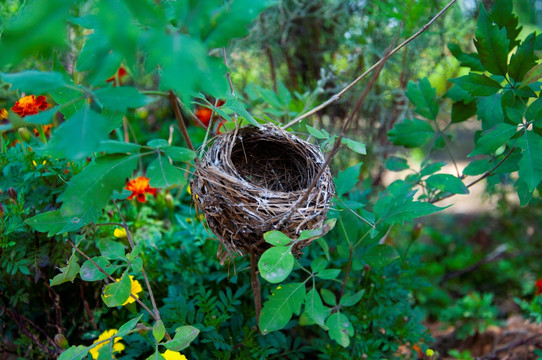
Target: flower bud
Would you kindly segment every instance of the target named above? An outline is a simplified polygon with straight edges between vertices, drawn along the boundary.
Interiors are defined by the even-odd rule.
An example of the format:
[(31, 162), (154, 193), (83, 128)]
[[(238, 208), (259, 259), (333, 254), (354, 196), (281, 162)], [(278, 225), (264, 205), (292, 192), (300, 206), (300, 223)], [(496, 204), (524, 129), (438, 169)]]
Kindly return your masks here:
[(11, 186), (8, 190), (9, 197), (14, 200), (17, 201), (17, 194), (16, 190), (12, 187)]
[(364, 270), (365, 272), (369, 272), (371, 270), (371, 266), (367, 264), (364, 265)]
[(420, 223), (416, 223), (416, 224), (413, 229), (412, 228), (411, 235), (413, 240), (417, 240), (421, 234), (423, 227)]
[(27, 128), (23, 127), (22, 127), (18, 129), (18, 132), (20, 136), (23, 141), (27, 141), (28, 143), (32, 137), (31, 133), (30, 132)]
[(0, 203), (0, 217), (3, 217), (5, 213), (5, 209), (3, 204)]
[(64, 335), (59, 333), (54, 336), (54, 341), (56, 345), (63, 349), (67, 349), (69, 346), (69, 344), (65, 336)]

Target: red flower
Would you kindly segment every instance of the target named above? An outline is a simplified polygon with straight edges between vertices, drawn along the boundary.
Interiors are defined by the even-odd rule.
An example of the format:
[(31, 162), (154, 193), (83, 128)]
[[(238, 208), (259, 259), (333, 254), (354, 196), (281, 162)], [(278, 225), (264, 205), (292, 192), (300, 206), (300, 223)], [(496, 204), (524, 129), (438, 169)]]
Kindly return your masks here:
[(146, 202), (146, 193), (156, 196), (157, 188), (151, 188), (149, 184), (149, 178), (142, 176), (132, 180), (129, 180), (125, 189), (132, 191), (132, 194), (127, 198), (130, 200), (136, 197), (137, 201), (142, 203)]
[[(43, 131), (46, 138), (49, 138), (51, 134), (52, 124), (45, 124), (47, 125), (43, 125)], [(32, 130), (35, 136), (38, 137), (40, 133), (39, 134), (39, 130), (37, 128), (33, 128)]]
[(537, 295), (541, 295), (542, 293), (542, 278), (541, 278), (537, 280), (535, 284), (535, 294)]
[(107, 79), (106, 78), (106, 82), (112, 82), (113, 84), (113, 86), (117, 86), (117, 79), (117, 77), (119, 82), (118, 86), (122, 86), (122, 79), (127, 76), (127, 72), (125, 68), (121, 65), (117, 71), (116, 74), (113, 75)]
[(13, 112), (17, 113), (20, 117), (24, 117), (28, 115), (33, 115), (37, 114), (41, 111), (48, 109), (51, 105), (47, 102), (47, 98), (45, 96), (41, 95), (36, 98), (35, 95), (30, 95), (24, 97), (17, 101), (11, 109)]
[(195, 110), (195, 115), (203, 124), (206, 129), (209, 125), (211, 119), (212, 111), (211, 109), (203, 107), (200, 107)]

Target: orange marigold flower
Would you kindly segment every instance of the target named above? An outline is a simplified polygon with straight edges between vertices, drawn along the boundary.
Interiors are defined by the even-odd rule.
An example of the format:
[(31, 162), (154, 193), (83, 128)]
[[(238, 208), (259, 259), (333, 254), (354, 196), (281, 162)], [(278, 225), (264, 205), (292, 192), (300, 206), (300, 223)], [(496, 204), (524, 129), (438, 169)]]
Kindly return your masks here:
[[(47, 124), (42, 126), (44, 134), (47, 138), (49, 138), (51, 134), (51, 130), (53, 125), (51, 124)], [(36, 128), (32, 128), (33, 132), (36, 137), (39, 136), (39, 130)]]
[(41, 95), (37, 97), (34, 95), (29, 95), (22, 98), (15, 103), (15, 105), (10, 109), (21, 117), (25, 117), (25, 116), (38, 114), (41, 111), (48, 109), (52, 105), (47, 102), (47, 98), (45, 96)]
[(537, 280), (535, 284), (535, 294), (537, 295), (541, 295), (542, 293), (542, 278), (541, 278)]
[[(202, 107), (198, 107), (195, 112), (195, 116), (199, 119), (206, 129), (209, 125), (212, 113), (212, 110), (208, 108)], [(200, 124), (196, 122), (196, 126)]]
[(138, 201), (142, 203), (146, 202), (146, 194), (150, 194), (156, 196), (157, 188), (151, 188), (149, 184), (149, 178), (141, 176), (135, 179), (129, 180), (125, 189), (132, 191), (132, 194), (128, 198), (129, 200), (135, 197)]
[(125, 68), (121, 65), (115, 74), (110, 77), (107, 80), (106, 78), (106, 82), (112, 82), (113, 84), (113, 86), (117, 86), (117, 77), (119, 82), (118, 86), (122, 86), (122, 81), (124, 77), (128, 74)]
[(0, 111), (0, 124), (4, 124), (8, 123), (7, 118), (8, 120), (8, 113), (6, 109), (5, 108), (1, 108)]

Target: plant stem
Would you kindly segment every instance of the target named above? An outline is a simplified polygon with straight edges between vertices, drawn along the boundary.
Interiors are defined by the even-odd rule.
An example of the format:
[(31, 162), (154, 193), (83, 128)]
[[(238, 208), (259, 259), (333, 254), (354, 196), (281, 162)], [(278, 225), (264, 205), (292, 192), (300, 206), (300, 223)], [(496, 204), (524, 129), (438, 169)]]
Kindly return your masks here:
[[(145, 270), (142, 264), (141, 270), (151, 301), (153, 308), (155, 316), (154, 317), (156, 321), (162, 320), (157, 306), (155, 300), (152, 289)], [(122, 223), (127, 235), (127, 239), (129, 243), (132, 250), (133, 250), (135, 246), (130, 232), (128, 226), (116, 201), (114, 199), (113, 202), (121, 219)], [(165, 336), (168, 340), (172, 340), (170, 336), (166, 330)]]
[(299, 122), (303, 119), (317, 112), (340, 99), (343, 94), (345, 93), (374, 70), (378, 68), (386, 62), (389, 57), (393, 55), (424, 32), (443, 14), (457, 1), (455, 0), (451, 0), (448, 4), (427, 23), (422, 28), (399, 45), (372, 66), (342, 90), (323, 103), (312, 109), (306, 113), (301, 115), (282, 127), (284, 129), (290, 127)]
[(187, 129), (181, 114), (178, 103), (177, 102), (177, 97), (174, 92), (171, 90), (169, 91), (169, 95), (168, 97), (173, 108), (174, 112), (176, 118), (182, 134), (185, 141), (189, 149), (195, 151), (194, 147), (188, 134)]

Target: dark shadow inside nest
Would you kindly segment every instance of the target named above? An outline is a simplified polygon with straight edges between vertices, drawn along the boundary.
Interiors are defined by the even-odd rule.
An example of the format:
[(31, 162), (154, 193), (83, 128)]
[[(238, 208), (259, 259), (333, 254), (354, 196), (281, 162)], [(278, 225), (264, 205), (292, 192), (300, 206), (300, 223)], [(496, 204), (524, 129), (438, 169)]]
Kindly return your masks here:
[(308, 188), (313, 178), (318, 171), (307, 159), (303, 150), (299, 145), (288, 142), (281, 142), (265, 140), (256, 135), (251, 136), (245, 136), (241, 141), (237, 141), (232, 150), (231, 156), (231, 160), (237, 171), (241, 177), (250, 183), (256, 186), (265, 188), (271, 191), (286, 192), (291, 192), (301, 190)]

